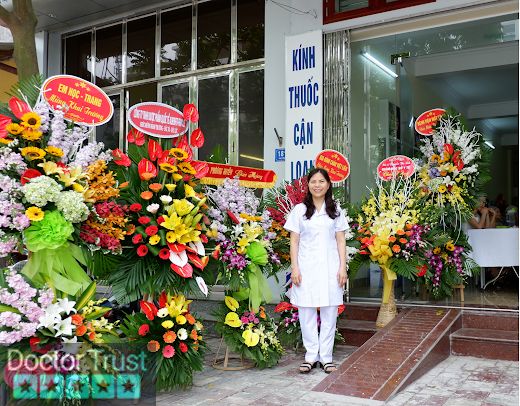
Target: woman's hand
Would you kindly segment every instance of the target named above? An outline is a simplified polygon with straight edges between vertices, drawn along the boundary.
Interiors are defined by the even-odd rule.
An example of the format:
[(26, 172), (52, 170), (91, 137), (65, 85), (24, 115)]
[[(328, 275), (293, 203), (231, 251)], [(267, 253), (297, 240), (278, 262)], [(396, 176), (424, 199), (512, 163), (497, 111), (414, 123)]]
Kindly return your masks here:
[(341, 267), (337, 274), (337, 277), (338, 283), (340, 287), (344, 287), (346, 283), (348, 278), (346, 269), (342, 268)]
[(296, 267), (292, 269), (291, 274), (291, 279), (292, 283), (298, 286), (300, 285), (302, 280), (302, 276), (298, 267)]

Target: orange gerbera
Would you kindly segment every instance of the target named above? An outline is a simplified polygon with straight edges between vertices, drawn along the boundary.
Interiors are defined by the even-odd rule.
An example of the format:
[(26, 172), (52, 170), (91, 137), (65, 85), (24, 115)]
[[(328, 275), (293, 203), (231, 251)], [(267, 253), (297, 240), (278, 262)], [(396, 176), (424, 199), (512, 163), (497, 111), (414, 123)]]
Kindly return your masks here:
[(156, 193), (160, 191), (163, 187), (163, 185), (159, 183), (153, 183), (149, 185), (149, 189)]
[(198, 335), (196, 330), (194, 329), (193, 329), (190, 334), (190, 338), (194, 340), (197, 340), (198, 339)]
[(390, 240), (388, 241), (392, 243), (396, 241), (396, 237), (395, 236), (391, 236), (387, 239)]
[(400, 229), (396, 231), (396, 234), (400, 236), (405, 235), (405, 234), (404, 230)]
[(412, 229), (412, 225), (409, 223), (407, 223), (405, 228), (408, 230), (411, 230)]
[(399, 245), (393, 245), (392, 247), (392, 251), (395, 253), (399, 253), (401, 251), (401, 247), (400, 249)]
[(140, 195), (142, 199), (146, 200), (150, 200), (153, 196), (153, 193), (149, 191), (143, 191)]
[(184, 315), (188, 323), (191, 325), (195, 324), (196, 320), (195, 319), (190, 313)]
[(406, 238), (400, 238), (399, 241), (401, 244), (406, 244), (408, 241), (407, 242)]
[(177, 336), (175, 332), (171, 331), (167, 331), (167, 332), (163, 334), (163, 339), (165, 343), (172, 343), (176, 340)]
[(127, 181), (122, 183), (119, 185), (120, 190), (121, 189), (127, 187), (129, 184), (129, 182)]
[(160, 345), (158, 341), (154, 340), (152, 340), (148, 342), (147, 347), (148, 351), (152, 352), (156, 352), (160, 349)]

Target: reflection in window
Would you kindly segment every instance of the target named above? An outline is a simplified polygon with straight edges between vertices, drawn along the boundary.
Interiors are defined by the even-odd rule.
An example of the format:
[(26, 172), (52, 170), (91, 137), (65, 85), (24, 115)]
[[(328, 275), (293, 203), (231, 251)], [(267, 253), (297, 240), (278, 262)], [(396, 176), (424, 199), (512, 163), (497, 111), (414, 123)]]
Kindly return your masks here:
[(186, 83), (181, 83), (169, 85), (162, 88), (162, 102), (176, 108), (182, 112), (184, 105), (189, 103), (189, 82), (184, 82)]
[(223, 76), (214, 78), (201, 80), (198, 82), (199, 92), (198, 110), (200, 114), (199, 125), (205, 136), (205, 142), (198, 152), (198, 158), (203, 161), (210, 156), (217, 145), (221, 145), (226, 153), (228, 150), (228, 133), (229, 111), (229, 80), (228, 76)]
[(89, 81), (92, 81), (91, 72), (91, 32), (86, 33), (66, 38), (65, 41), (65, 72), (68, 74), (77, 76)]
[(265, 4), (264, 0), (242, 0), (237, 3), (237, 43), (238, 61), (250, 60), (264, 57), (264, 24)]
[(368, 0), (339, 0), (338, 11), (341, 12), (355, 10), (363, 8), (368, 8), (369, 4)]
[(151, 16), (127, 22), (127, 82), (143, 79), (151, 78), (155, 76), (155, 34), (156, 16)]
[(153, 102), (157, 101), (157, 88), (156, 83), (150, 83), (128, 88), (127, 92), (128, 92), (129, 107), (130, 107), (138, 103), (145, 102)]
[(239, 165), (263, 168), (264, 112), (264, 70), (241, 73), (239, 77)]
[(101, 126), (96, 127), (96, 140), (99, 142), (103, 142), (107, 149), (112, 149), (119, 148), (120, 126), (120, 118), (121, 110), (120, 95), (109, 96), (113, 106), (114, 112), (112, 118), (106, 123)]
[(162, 13), (161, 18), (161, 75), (167, 75), (186, 71), (190, 70), (191, 60), (191, 49), (192, 11), (191, 7), (184, 7), (168, 12)]
[(104, 29), (100, 29), (96, 31), (96, 63), (95, 68), (96, 84), (101, 87), (120, 84), (122, 80), (122, 28), (121, 23)]
[(197, 64), (198, 68), (204, 68), (226, 64), (230, 63), (230, 57), (231, 41), (230, 37), (231, 25), (231, 0), (215, 0), (207, 2), (198, 5), (197, 42)]

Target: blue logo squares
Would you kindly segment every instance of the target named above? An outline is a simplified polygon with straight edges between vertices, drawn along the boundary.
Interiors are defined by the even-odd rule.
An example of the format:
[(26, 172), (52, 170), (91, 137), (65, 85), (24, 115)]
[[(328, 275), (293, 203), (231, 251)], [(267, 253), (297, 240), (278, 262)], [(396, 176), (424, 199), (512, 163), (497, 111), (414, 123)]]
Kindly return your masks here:
[(117, 399), (139, 399), (141, 395), (141, 391), (140, 376), (137, 374), (119, 374), (117, 377)]
[(40, 384), (40, 399), (62, 399), (63, 397), (64, 386), (65, 380), (63, 375), (44, 374), (39, 376)]
[(66, 376), (66, 387), (65, 394), (67, 399), (86, 399), (90, 398), (90, 388), (89, 375), (83, 374), (72, 374)]
[(115, 383), (114, 376), (109, 374), (93, 374), (91, 382), (92, 390), (92, 399), (115, 399)]
[(29, 374), (15, 374), (13, 381), (13, 399), (37, 399), (38, 395), (38, 376)]

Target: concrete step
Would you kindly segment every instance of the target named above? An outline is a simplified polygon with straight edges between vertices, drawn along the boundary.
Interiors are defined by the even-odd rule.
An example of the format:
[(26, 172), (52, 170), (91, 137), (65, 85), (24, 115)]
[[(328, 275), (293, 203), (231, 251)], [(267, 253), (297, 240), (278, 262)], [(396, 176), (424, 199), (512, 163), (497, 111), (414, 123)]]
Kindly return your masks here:
[(359, 347), (361, 346), (373, 336), (378, 330), (375, 324), (375, 321), (359, 320), (351, 320), (344, 318), (340, 318), (337, 324), (337, 328), (344, 338), (347, 345)]
[(519, 360), (519, 335), (518, 330), (514, 331), (495, 329), (469, 328), (461, 328), (450, 335), (451, 351), (453, 355), (471, 356), (490, 359), (517, 361)]

